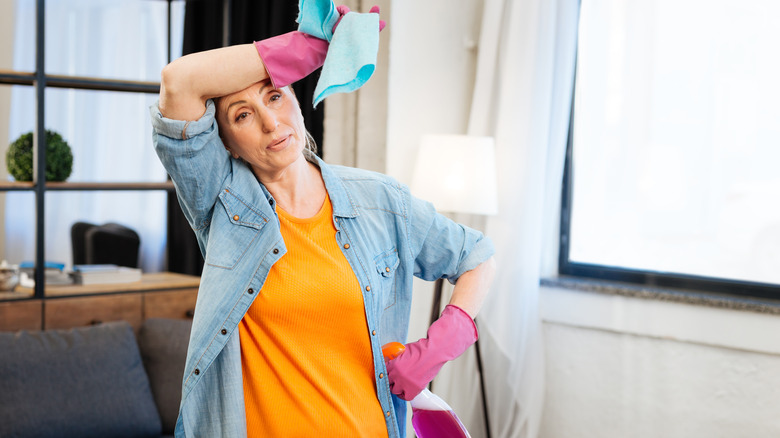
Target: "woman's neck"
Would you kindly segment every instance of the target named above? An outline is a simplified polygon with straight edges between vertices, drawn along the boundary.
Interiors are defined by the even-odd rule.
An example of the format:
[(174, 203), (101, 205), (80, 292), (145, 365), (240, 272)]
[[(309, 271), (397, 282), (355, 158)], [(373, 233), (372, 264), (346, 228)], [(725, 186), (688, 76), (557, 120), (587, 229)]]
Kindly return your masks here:
[(321, 208), (326, 196), (326, 190), (319, 168), (303, 158), (290, 166), (270, 181), (261, 181), (275, 199), (278, 206), (294, 217), (301, 218), (308, 218), (314, 216)]

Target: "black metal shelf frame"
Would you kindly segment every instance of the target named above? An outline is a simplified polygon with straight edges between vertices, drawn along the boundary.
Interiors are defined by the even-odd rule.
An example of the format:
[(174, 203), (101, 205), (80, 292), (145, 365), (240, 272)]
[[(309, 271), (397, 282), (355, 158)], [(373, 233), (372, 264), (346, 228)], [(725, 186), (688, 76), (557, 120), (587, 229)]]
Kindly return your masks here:
[[(140, 81), (130, 81), (84, 77), (75, 77), (60, 75), (45, 75), (46, 88), (59, 88), (93, 90), (102, 91), (114, 91), (142, 93), (151, 93), (155, 94), (159, 93), (160, 83)], [(35, 86), (37, 73), (32, 73), (0, 70), (0, 84), (13, 85), (26, 85)]]
[[(159, 93), (159, 83), (136, 81), (129, 81), (83, 77), (72, 77), (60, 75), (47, 75), (45, 67), (45, 0), (36, 0), (35, 25), (35, 72), (0, 71), (0, 84), (34, 86), (36, 98), (36, 114), (33, 145), (33, 182), (31, 186), (23, 185), (10, 185), (0, 187), (0, 191), (32, 190), (35, 194), (35, 234), (36, 238), (35, 249), (35, 266), (45, 266), (45, 192), (52, 190), (161, 190), (170, 191), (174, 188), (171, 183), (47, 183), (44, 172), (46, 160), (45, 135), (45, 88), (60, 88), (131, 92), (136, 93)], [(33, 299), (45, 299), (45, 278), (43, 269), (36, 269), (34, 274), (35, 284)], [(169, 63), (172, 57), (171, 36), (172, 12), (172, 0), (166, 0), (168, 5), (167, 10), (167, 59)]]

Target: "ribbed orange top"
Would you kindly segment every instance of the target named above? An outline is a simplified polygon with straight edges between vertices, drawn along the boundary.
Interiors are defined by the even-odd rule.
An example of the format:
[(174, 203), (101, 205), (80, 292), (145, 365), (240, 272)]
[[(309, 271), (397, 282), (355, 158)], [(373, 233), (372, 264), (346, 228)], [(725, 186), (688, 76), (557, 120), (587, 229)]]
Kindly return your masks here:
[(283, 238), (288, 251), (271, 269), (265, 284), (239, 326), (248, 437), (302, 437), (317, 436), (374, 437), (387, 436), (383, 412), (376, 395), (373, 363), (367, 323), (359, 284), (336, 241), (330, 201), (327, 197), (322, 208), (313, 218), (296, 219), (277, 207)]

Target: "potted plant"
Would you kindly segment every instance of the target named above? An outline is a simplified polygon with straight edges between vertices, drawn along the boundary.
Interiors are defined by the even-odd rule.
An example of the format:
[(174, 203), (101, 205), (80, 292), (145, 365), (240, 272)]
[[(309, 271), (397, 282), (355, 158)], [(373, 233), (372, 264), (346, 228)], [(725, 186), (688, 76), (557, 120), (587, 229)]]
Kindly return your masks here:
[[(46, 166), (45, 175), (47, 181), (64, 181), (72, 174), (73, 157), (71, 148), (61, 135), (53, 131), (46, 130)], [(32, 181), (33, 177), (33, 133), (29, 132), (22, 135), (10, 145), (6, 155), (6, 163), (9, 174), (17, 181)]]

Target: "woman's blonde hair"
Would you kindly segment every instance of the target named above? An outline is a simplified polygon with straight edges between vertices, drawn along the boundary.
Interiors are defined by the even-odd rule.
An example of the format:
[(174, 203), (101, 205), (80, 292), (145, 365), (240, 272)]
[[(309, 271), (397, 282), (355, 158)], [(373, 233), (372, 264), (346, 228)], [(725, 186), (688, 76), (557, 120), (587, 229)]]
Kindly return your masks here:
[(311, 161), (315, 161), (315, 156), (317, 156), (317, 146), (316, 142), (313, 137), (307, 129), (306, 132), (306, 142), (305, 147), (303, 153), (307, 160)]

